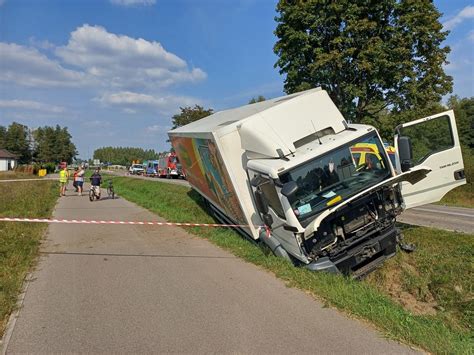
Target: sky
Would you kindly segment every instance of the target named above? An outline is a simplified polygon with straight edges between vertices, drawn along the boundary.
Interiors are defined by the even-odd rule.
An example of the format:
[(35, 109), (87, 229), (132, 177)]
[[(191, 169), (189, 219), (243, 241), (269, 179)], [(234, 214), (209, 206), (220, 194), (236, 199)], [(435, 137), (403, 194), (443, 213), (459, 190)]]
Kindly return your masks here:
[[(10, 0), (0, 0), (0, 125), (7, 126), (13, 122), (19, 122), (31, 128), (57, 124), (67, 127), (82, 159), (91, 157), (95, 148), (106, 146), (130, 146), (163, 151), (170, 149), (166, 132), (171, 128), (171, 118), (181, 107), (199, 105), (217, 110), (240, 106), (257, 96), (274, 97), (282, 95), (284, 78), (274, 66), (277, 58), (273, 51), (277, 0)], [(465, 0), (438, 0), (434, 2), (443, 15), (440, 22), (450, 33), (444, 44), (451, 46), (445, 71), (454, 78), (454, 94), (464, 97), (474, 97), (474, 2)]]

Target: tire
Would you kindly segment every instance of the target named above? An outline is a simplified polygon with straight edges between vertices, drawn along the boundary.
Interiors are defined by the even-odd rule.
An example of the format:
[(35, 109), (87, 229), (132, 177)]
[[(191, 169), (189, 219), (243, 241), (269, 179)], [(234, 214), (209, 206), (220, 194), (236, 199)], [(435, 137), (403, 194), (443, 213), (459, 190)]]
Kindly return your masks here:
[(94, 199), (94, 193), (92, 187), (89, 191), (89, 199), (92, 203)]

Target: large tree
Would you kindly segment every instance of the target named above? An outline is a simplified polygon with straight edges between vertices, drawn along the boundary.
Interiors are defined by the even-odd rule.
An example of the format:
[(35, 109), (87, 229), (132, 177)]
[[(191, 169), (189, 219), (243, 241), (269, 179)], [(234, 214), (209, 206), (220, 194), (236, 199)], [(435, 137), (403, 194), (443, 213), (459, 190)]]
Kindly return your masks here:
[(212, 108), (206, 109), (199, 105), (195, 105), (194, 107), (189, 106), (185, 107), (180, 107), (181, 112), (179, 114), (175, 114), (172, 118), (173, 129), (187, 124), (208, 116), (212, 114), (214, 111)]
[(441, 15), (432, 2), (427, 0), (280, 0), (277, 6), (277, 26), (275, 32), (278, 40), (273, 49), (279, 58), (275, 66), (279, 66), (281, 74), (286, 74), (285, 91), (291, 93), (319, 86), (327, 90), (335, 103), (347, 118), (359, 122), (369, 119), (378, 119), (378, 114), (386, 110), (397, 113), (407, 110), (416, 110), (440, 99), (452, 90), (452, 78), (446, 75), (443, 69), (450, 47), (440, 45), (449, 33), (443, 30), (439, 20)]
[(7, 128), (4, 126), (0, 126), (0, 149), (3, 148), (5, 148), (6, 137), (7, 133)]
[(31, 154), (28, 127), (16, 122), (11, 123), (6, 132), (4, 140), (4, 148), (13, 153), (19, 156), (19, 163), (28, 163), (31, 158)]
[(33, 132), (35, 143), (35, 159), (41, 162), (53, 162), (58, 163), (64, 161), (71, 163), (73, 159), (77, 154), (76, 148), (71, 139), (72, 138), (68, 131), (67, 127), (60, 127), (58, 124), (55, 128), (47, 126), (40, 127)]

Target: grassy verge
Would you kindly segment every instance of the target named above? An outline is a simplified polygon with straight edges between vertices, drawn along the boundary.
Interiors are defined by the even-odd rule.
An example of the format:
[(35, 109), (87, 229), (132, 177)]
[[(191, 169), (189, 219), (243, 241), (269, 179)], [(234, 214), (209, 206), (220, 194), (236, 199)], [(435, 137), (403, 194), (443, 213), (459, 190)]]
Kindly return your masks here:
[(28, 179), (39, 178), (35, 175), (31, 174), (22, 172), (8, 171), (6, 172), (1, 172), (0, 175), (0, 180), (19, 179)]
[[(0, 338), (3, 334), (8, 317), (15, 308), (17, 300), (25, 276), (34, 264), (38, 251), (40, 241), (48, 225), (44, 224), (0, 222)], [(0, 216), (43, 217), (50, 217), (58, 195), (57, 184), (51, 181), (37, 181), (35, 182), (12, 182), (0, 183)], [(27, 174), (6, 174), (0, 173), (0, 179), (7, 179), (25, 178), (32, 177)]]
[(413, 253), (399, 253), (368, 278), (369, 283), (414, 313), (435, 316), (442, 320), (453, 328), (468, 332), (473, 330), (474, 318), (474, 236), (466, 234), (406, 225), (402, 226), (406, 241), (417, 245), (417, 251)]
[[(297, 287), (310, 293), (327, 304), (338, 308), (351, 315), (371, 322), (388, 337), (418, 346), (434, 353), (469, 353), (473, 346), (469, 331), (463, 326), (457, 326), (452, 322), (447, 322), (444, 314), (418, 314), (407, 309), (395, 301), (381, 288), (375, 287), (376, 280), (365, 282), (358, 282), (339, 276), (310, 272), (302, 268), (294, 267), (284, 260), (269, 255), (255, 245), (241, 238), (234, 231), (222, 229), (212, 229), (188, 228), (192, 233), (205, 238), (245, 260), (272, 272), (291, 286)], [(205, 223), (214, 221), (202, 208), (202, 202), (198, 194), (186, 187), (157, 182), (119, 177), (114, 177), (114, 186), (117, 193), (121, 196), (160, 215), (170, 221), (200, 222)], [(442, 258), (449, 256), (446, 249), (436, 256)]]

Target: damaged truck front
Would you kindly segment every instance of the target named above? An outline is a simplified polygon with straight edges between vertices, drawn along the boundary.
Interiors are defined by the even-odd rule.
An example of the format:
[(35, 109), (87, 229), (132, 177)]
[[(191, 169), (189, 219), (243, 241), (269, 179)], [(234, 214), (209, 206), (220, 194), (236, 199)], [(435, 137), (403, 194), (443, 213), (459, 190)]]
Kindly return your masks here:
[[(248, 225), (240, 229), (244, 235), (267, 244), (275, 254), (305, 265), (312, 270), (322, 270), (362, 276), (396, 253), (398, 232), (395, 226), (396, 218), (404, 209), (439, 200), (449, 190), (466, 182), (454, 118), (452, 111), (399, 126), (395, 137), (396, 167), (392, 166), (376, 128), (366, 125), (348, 124), (324, 90), (314, 89), (292, 95), (217, 113), (169, 132), (171, 142), (187, 172), (190, 184), (206, 199), (217, 218), (224, 222)], [(430, 139), (422, 139), (421, 134), (438, 130)]]

